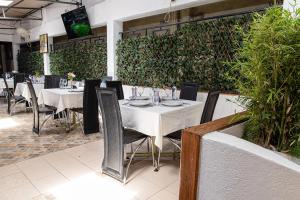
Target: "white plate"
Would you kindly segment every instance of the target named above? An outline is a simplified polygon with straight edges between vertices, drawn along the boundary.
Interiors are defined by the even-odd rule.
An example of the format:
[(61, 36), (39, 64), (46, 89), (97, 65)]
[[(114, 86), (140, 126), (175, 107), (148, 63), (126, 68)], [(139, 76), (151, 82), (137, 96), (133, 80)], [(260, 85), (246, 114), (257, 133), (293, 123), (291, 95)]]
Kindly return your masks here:
[(173, 101), (169, 100), (171, 101), (163, 101), (161, 104), (165, 106), (173, 107), (182, 106), (183, 104), (183, 102), (181, 101)]
[(163, 96), (161, 97), (163, 101), (172, 100), (172, 97), (167, 96)]
[(133, 100), (135, 101), (131, 101), (130, 100), (129, 105), (134, 106), (141, 107), (150, 105), (152, 103), (150, 101), (140, 100)]
[(150, 98), (147, 96), (140, 96), (132, 97), (131, 95), (130, 99), (135, 100), (147, 100)]

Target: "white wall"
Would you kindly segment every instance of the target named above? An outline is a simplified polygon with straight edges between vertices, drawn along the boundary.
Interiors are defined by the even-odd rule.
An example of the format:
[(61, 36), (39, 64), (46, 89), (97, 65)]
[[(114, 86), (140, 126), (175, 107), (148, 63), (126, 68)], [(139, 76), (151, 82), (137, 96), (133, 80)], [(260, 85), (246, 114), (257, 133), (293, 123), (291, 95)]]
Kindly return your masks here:
[(218, 132), (214, 132), (204, 136), (202, 141), (201, 154), (201, 159), (200, 181), (198, 191), (198, 199), (205, 200), (281, 200), (299, 200), (300, 196), (300, 166), (295, 163), (290, 161), (278, 154), (254, 144), (246, 141), (234, 136)]

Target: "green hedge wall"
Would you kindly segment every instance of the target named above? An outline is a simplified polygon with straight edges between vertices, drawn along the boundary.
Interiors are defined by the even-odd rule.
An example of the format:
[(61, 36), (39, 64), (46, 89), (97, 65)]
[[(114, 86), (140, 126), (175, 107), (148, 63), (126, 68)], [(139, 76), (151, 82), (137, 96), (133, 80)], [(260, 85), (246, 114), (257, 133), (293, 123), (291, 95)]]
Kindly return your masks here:
[(129, 37), (118, 42), (117, 54), (118, 58), (118, 77), (124, 84), (149, 86), (154, 87), (170, 86), (174, 84), (178, 86), (183, 82), (190, 81), (199, 83), (201, 90), (217, 89), (225, 91), (234, 91), (234, 84), (226, 75), (230, 65), (224, 64), (234, 60), (235, 51), (241, 44), (242, 40), (242, 36), (235, 26), (239, 25), (244, 30), (248, 28), (253, 16), (249, 14), (232, 17), (214, 19), (186, 24), (172, 34), (155, 35), (139, 37)]
[(40, 52), (36, 51), (34, 52), (26, 50), (21, 50), (18, 54), (17, 60), (18, 58), (18, 63), (19, 71), (22, 72), (32, 74), (36, 74), (34, 73), (38, 72), (41, 74), (43, 74), (44, 70), (43, 69), (44, 64), (43, 63), (43, 56)]
[(50, 62), (51, 70), (52, 74), (65, 75), (69, 72), (73, 72), (76, 76), (76, 80), (88, 79), (99, 78), (106, 75), (107, 68), (106, 66), (107, 62), (106, 47), (106, 42), (99, 42), (97, 43), (79, 43), (60, 49), (54, 51), (50, 53)]

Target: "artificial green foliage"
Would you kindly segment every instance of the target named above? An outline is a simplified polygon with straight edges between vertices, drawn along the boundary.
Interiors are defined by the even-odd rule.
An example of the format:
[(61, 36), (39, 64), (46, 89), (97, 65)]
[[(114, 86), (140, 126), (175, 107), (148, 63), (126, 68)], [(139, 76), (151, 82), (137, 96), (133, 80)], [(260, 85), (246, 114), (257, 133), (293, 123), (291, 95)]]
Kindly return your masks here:
[(238, 56), (233, 69), (240, 75), (235, 78), (236, 85), (240, 93), (243, 97), (240, 100), (242, 104), (246, 106), (249, 121), (246, 128), (245, 138), (268, 148), (274, 148), (279, 151), (295, 153), (298, 152), (300, 157), (300, 56), (300, 9), (297, 10), (297, 15), (292, 17), (291, 13), (279, 7), (267, 9), (266, 14), (256, 16), (249, 32), (244, 34), (243, 47), (239, 49)]
[(26, 50), (21, 50), (18, 54), (17, 60), (18, 58), (18, 63), (19, 71), (22, 72), (30, 74), (34, 74), (36, 73), (43, 74), (44, 70), (43, 67), (44, 65), (43, 60), (43, 56), (40, 52), (36, 51), (34, 52)]
[(78, 43), (64, 48), (58, 49), (50, 53), (50, 62), (51, 70), (52, 74), (62, 75), (66, 75), (67, 73), (72, 72), (76, 75), (76, 80), (90, 79), (99, 78), (106, 75), (107, 68), (106, 66), (107, 62), (106, 47), (106, 43), (102, 42), (96, 43)]
[(241, 44), (242, 38), (241, 34), (236, 29), (236, 25), (240, 25), (245, 29), (247, 29), (252, 19), (250, 14), (236, 16), (207, 20), (184, 24), (172, 34), (164, 34), (160, 35), (156, 34), (140, 37), (129, 37), (119, 41), (117, 51), (118, 77), (124, 84), (135, 85), (141, 85), (153, 87), (159, 87), (175, 85), (179, 86), (184, 82), (189, 81), (198, 83), (201, 90), (219, 89), (225, 91), (234, 91), (234, 83), (225, 75), (229, 68), (225, 63), (234, 60), (235, 49)]

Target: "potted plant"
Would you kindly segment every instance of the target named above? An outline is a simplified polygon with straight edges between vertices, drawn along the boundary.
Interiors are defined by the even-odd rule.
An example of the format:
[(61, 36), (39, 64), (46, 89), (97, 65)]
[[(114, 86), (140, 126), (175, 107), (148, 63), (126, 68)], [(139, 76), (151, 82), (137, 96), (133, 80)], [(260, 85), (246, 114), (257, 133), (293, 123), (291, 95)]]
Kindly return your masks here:
[(269, 9), (262, 15), (256, 15), (248, 33), (243, 33), (244, 38), (242, 47), (238, 50), (236, 60), (233, 65), (234, 77), (237, 89), (241, 93), (240, 101), (246, 108), (249, 119), (245, 129), (244, 138), (255, 143), (267, 148), (277, 151), (290, 154), (300, 158), (300, 8), (293, 14), (281, 7), (274, 7)]

